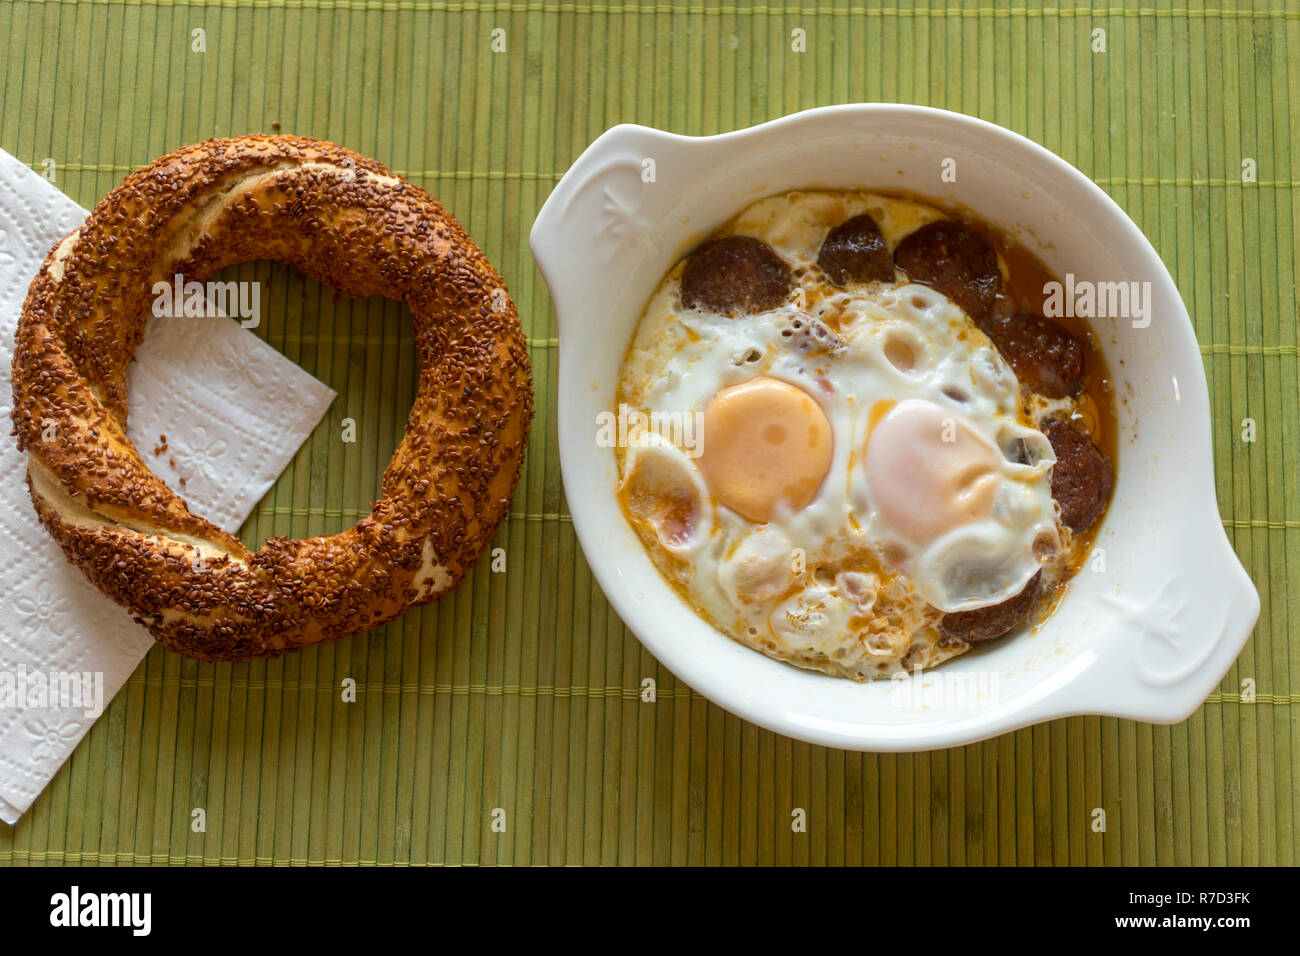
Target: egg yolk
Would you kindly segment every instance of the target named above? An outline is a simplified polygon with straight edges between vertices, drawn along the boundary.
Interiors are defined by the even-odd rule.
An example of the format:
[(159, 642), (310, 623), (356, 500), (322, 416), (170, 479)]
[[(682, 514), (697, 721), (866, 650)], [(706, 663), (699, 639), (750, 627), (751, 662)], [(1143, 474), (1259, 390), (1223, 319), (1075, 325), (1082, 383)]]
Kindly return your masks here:
[(784, 502), (795, 511), (804, 507), (814, 498), (830, 468), (833, 445), (829, 421), (818, 403), (799, 387), (770, 377), (762, 376), (718, 392), (706, 407), (702, 427), (702, 447), (699, 463), (709, 489), (720, 502), (754, 523), (768, 523), (778, 503)]
[(926, 545), (953, 529), (983, 518), (990, 513), (998, 484), (999, 452), (975, 432), (964, 420), (938, 405), (924, 400), (906, 400), (892, 407), (871, 429), (864, 458), (871, 498), (882, 520), (899, 536), (915, 544)]

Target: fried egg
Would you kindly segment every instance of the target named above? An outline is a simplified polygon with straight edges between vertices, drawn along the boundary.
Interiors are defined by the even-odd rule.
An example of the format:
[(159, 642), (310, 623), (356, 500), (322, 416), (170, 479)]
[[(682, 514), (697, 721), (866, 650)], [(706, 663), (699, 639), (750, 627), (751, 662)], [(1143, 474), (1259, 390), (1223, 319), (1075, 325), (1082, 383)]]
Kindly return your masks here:
[[(721, 234), (751, 236), (767, 243), (793, 271), (786, 301), (753, 314), (728, 315), (682, 304), (683, 261), (664, 278), (645, 309), (621, 371), (618, 401), (657, 425), (620, 452), (620, 503), (659, 568), (698, 611), (724, 633), (766, 654), (859, 681), (936, 663), (966, 648), (944, 641), (936, 626), (943, 614), (985, 607), (1014, 597), (1063, 546), (1051, 489), (1052, 446), (1025, 413), (1017, 379), (994, 345), (960, 308), (939, 292), (896, 275), (894, 282), (831, 284), (815, 265), (828, 229), (864, 211), (872, 215), (888, 243), (941, 215), (925, 204), (868, 194), (796, 192), (760, 201), (731, 221)], [(685, 417), (698, 427), (670, 428)]]

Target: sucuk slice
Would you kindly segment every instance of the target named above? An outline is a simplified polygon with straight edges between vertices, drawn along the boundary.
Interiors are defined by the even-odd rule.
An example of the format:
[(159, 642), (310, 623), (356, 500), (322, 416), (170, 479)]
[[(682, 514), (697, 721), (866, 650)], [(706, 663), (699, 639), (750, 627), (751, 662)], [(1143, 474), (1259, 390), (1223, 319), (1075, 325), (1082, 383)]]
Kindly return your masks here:
[(972, 610), (945, 614), (938, 625), (944, 635), (970, 643), (974, 643), (999, 637), (1013, 629), (1026, 619), (1033, 607), (1041, 586), (1041, 571), (1035, 574), (1018, 594), (998, 604)]
[(1043, 429), (1052, 445), (1057, 460), (1052, 470), (1051, 493), (1060, 506), (1062, 522), (1077, 534), (1086, 530), (1096, 521), (1104, 509), (1112, 491), (1113, 477), (1112, 465), (1106, 455), (1085, 434), (1064, 421), (1051, 420)]
[(990, 318), (978, 324), (994, 342), (1000, 352), (1011, 366), (1022, 386), (1044, 397), (1054, 399), (1078, 396), (1083, 386), (1084, 349), (1082, 342), (1054, 321), (1031, 314), (1019, 314), (1009, 318)]
[(731, 236), (706, 243), (690, 255), (682, 275), (680, 295), (684, 307), (710, 311), (727, 316), (763, 312), (778, 307), (789, 295), (794, 280), (786, 263), (765, 243), (749, 236)]
[(818, 266), (836, 285), (843, 286), (850, 282), (893, 281), (895, 277), (894, 264), (884, 237), (874, 219), (868, 213), (852, 217), (830, 230), (821, 247), (817, 262)]
[(894, 262), (911, 280), (931, 287), (944, 294), (973, 318), (981, 318), (990, 311), (1001, 284), (1001, 276), (996, 253), (983, 236), (963, 223), (951, 220), (939, 220), (921, 227), (903, 239), (895, 250)]

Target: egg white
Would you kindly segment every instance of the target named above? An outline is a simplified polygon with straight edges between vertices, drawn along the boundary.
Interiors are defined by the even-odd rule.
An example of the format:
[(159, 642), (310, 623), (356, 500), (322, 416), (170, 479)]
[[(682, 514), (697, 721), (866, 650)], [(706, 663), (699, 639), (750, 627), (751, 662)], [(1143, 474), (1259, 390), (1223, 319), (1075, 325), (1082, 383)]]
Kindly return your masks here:
[[(987, 606), (1015, 595), (1060, 545), (1060, 530), (1050, 492), (1051, 445), (1025, 416), (1016, 377), (986, 336), (946, 296), (897, 275), (897, 282), (832, 286), (814, 265), (827, 229), (860, 212), (870, 212), (890, 245), (941, 213), (922, 203), (862, 193), (793, 192), (761, 201), (740, 214), (719, 234), (751, 235), (768, 243), (796, 273), (790, 300), (767, 313), (729, 317), (681, 307), (681, 262), (665, 277), (644, 311), (620, 375), (619, 401), (650, 414), (701, 413), (718, 391), (764, 375), (796, 385), (817, 401), (830, 423), (834, 444), (829, 473), (813, 500), (798, 511), (779, 505), (768, 525), (756, 525), (716, 501), (691, 454), (666, 454), (662, 435), (645, 448), (628, 448), (621, 456), (623, 504), (656, 563), (696, 609), (728, 635), (772, 656), (858, 680), (889, 675), (904, 667), (931, 666), (965, 648), (942, 640), (935, 627), (943, 613)], [(919, 547), (902, 539), (876, 509), (863, 460), (874, 409), (909, 400), (934, 403), (995, 449), (1028, 451), (1028, 465), (999, 456), (994, 511)], [(650, 508), (629, 508), (630, 495), (651, 475), (654, 483), (672, 485), (673, 468), (700, 508), (689, 542), (665, 539)], [(897, 343), (906, 343), (911, 362), (898, 364)]]

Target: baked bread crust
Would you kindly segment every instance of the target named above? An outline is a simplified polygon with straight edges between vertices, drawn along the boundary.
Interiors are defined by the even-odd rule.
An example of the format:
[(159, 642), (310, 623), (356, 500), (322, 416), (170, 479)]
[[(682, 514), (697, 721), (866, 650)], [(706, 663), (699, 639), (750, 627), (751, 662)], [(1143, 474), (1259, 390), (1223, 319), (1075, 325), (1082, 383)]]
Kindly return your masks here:
[[(16, 335), (12, 416), (18, 445), (28, 456), (27, 481), (36, 513), (70, 560), (167, 647), (198, 659), (235, 661), (277, 655), (379, 626), (451, 589), (478, 559), (510, 506), (534, 409), (527, 344), (502, 279), (450, 214), (422, 189), (394, 176), (383, 165), (330, 143), (294, 136), (251, 135), (207, 141), (175, 150), (132, 174), (96, 206), (84, 224), (54, 247), (29, 289)], [(176, 274), (200, 281), (230, 264), (266, 258), (287, 262), (347, 296), (382, 295), (405, 302), (412, 312), (420, 378), (405, 433), (385, 471), (374, 510), (349, 531), (309, 539), (271, 538), (256, 552), (196, 514), (145, 465), (127, 435), (126, 370), (144, 333), (155, 284)]]

